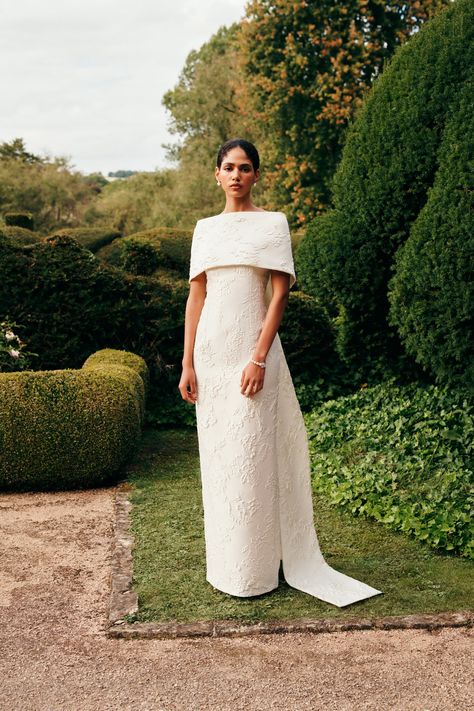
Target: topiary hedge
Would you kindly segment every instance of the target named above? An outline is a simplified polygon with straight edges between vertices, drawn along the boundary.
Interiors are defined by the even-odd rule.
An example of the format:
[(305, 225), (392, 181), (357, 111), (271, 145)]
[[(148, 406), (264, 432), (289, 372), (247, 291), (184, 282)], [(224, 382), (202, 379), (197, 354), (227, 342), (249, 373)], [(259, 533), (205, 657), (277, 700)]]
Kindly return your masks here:
[(64, 228), (51, 233), (50, 237), (67, 236), (75, 238), (79, 244), (94, 253), (109, 244), (113, 241), (121, 237), (121, 233), (117, 230), (110, 228), (93, 228), (79, 227), (77, 228)]
[[(129, 350), (143, 357), (150, 370), (150, 394), (147, 410), (147, 421), (154, 424), (195, 424), (194, 410), (183, 401), (177, 388), (180, 376), (184, 335), (185, 304), (189, 291), (188, 281), (174, 277), (151, 277), (135, 276), (102, 264), (73, 238), (67, 235), (50, 237), (35, 245), (20, 247), (0, 236), (0, 315), (21, 324), (18, 334), (36, 355), (34, 363), (36, 369), (78, 368), (92, 352), (108, 347)], [(334, 350), (334, 334), (326, 314), (317, 300), (300, 292), (292, 292), (280, 331), (282, 341), (302, 406), (305, 410), (324, 397), (346, 392), (343, 369)]]
[(147, 275), (158, 270), (166, 270), (181, 278), (188, 279), (192, 235), (193, 231), (162, 227), (139, 232), (114, 241), (106, 247), (98, 251), (97, 256), (108, 264), (122, 268), (132, 273)]
[(353, 391), (354, 387), (350, 373), (344, 366), (336, 351), (334, 326), (326, 310), (318, 299), (300, 291), (291, 291), (281, 324), (279, 334), (302, 411), (313, 409), (318, 402)]
[(181, 365), (185, 303), (188, 291), (187, 281), (132, 276), (116, 269), (102, 265), (93, 255), (70, 236), (50, 237), (35, 245), (24, 247), (14, 245), (0, 233), (0, 315), (21, 324), (18, 335), (27, 342), (31, 351), (38, 354), (34, 362), (37, 369), (78, 368), (90, 354), (99, 349), (110, 347), (134, 352), (143, 357), (150, 369), (150, 393), (148, 414), (153, 422), (166, 423), (194, 422), (177, 389)]
[(433, 187), (428, 194), (428, 199), (412, 228), (407, 242), (398, 250), (395, 260), (395, 273), (389, 284), (390, 322), (397, 327), (407, 351), (424, 367), (435, 374), (439, 381), (465, 386), (474, 394), (474, 106), (474, 81), (467, 81), (460, 96), (459, 107), (453, 111), (446, 127), (439, 156), (439, 166)]
[(0, 228), (1, 232), (12, 241), (12, 243), (19, 245), (29, 245), (41, 241), (42, 237), (43, 236), (29, 229), (17, 226), (4, 226)]
[(5, 225), (10, 226), (15, 226), (23, 228), (30, 230), (34, 230), (34, 222), (33, 213), (29, 212), (17, 212), (11, 211), (4, 214)]
[[(391, 277), (395, 253), (406, 240), (426, 201), (440, 163), (440, 150), (445, 130), (474, 64), (474, 3), (470, 0), (458, 0), (427, 23), (398, 50), (376, 80), (347, 132), (342, 158), (333, 181), (333, 209), (322, 219), (317, 218), (314, 225), (304, 237), (296, 258), (302, 288), (320, 297), (327, 295), (340, 311), (338, 343), (340, 352), (357, 377), (364, 377), (371, 370), (382, 377), (391, 371), (396, 374), (412, 367), (413, 358), (406, 354), (396, 327), (389, 323), (388, 281)], [(472, 131), (458, 136), (471, 152), (473, 140)], [(462, 173), (449, 177), (453, 184), (463, 184)], [(451, 357), (448, 352), (446, 369)], [(441, 220), (441, 211), (436, 219)]]
[(111, 481), (136, 450), (143, 422), (148, 375), (143, 359), (131, 353), (108, 350), (103, 350), (88, 358), (81, 370), (26, 371), (0, 374), (0, 489), (8, 491), (50, 490), (91, 487)]

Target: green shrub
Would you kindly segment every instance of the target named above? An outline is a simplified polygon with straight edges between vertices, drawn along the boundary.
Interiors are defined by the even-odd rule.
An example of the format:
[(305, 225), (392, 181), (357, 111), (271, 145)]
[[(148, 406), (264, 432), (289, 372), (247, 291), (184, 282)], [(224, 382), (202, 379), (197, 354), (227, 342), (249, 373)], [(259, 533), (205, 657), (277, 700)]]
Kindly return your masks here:
[(77, 227), (79, 228), (64, 228), (56, 231), (49, 235), (53, 237), (60, 236), (69, 236), (75, 238), (79, 244), (94, 253), (109, 244), (113, 241), (121, 237), (121, 233), (115, 229), (109, 228)]
[(429, 192), (427, 201), (414, 224), (407, 242), (397, 251), (395, 274), (389, 283), (390, 319), (392, 324), (398, 328), (407, 351), (440, 381), (464, 386), (474, 393), (474, 281), (473, 277), (474, 249), (474, 81), (468, 81), (461, 95), (459, 108), (453, 111), (444, 134), (434, 186)]
[(4, 235), (11, 239), (12, 242), (18, 245), (29, 245), (41, 241), (42, 237), (40, 234), (36, 233), (29, 229), (17, 226), (5, 226), (0, 228)]
[(147, 371), (143, 360), (132, 354), (106, 351), (92, 355), (80, 370), (28, 371), (17, 373), (0, 374), (0, 440), (0, 489), (5, 490), (50, 490), (91, 487), (114, 480), (123, 465), (136, 451), (142, 427), (146, 389), (142, 375)]
[(146, 245), (145, 249), (151, 249), (154, 254), (153, 259), (157, 269), (166, 270), (187, 280), (189, 273), (189, 267), (192, 236), (193, 231), (162, 227), (135, 233), (119, 240), (115, 240), (109, 245), (98, 252), (96, 256), (109, 264), (124, 269), (127, 252), (126, 245), (131, 242), (135, 250), (140, 245)]
[(310, 443), (314, 487), (342, 510), (374, 519), (419, 540), (440, 551), (457, 553), (466, 557), (474, 557), (474, 531), (473, 527), (474, 501), (474, 408), (461, 393), (447, 387), (410, 385), (399, 387), (390, 381), (323, 404), (305, 417)]
[(135, 375), (139, 376), (141, 383), (137, 380), (140, 393), (139, 401), (142, 421), (145, 415), (145, 406), (150, 384), (149, 370), (144, 359), (136, 354), (126, 351), (121, 351), (116, 349), (106, 348), (92, 354), (87, 358), (82, 367), (83, 370), (91, 369), (97, 372), (111, 373), (116, 369), (121, 372), (125, 369), (131, 369)]
[(103, 265), (73, 238), (66, 236), (50, 237), (38, 244), (20, 249), (0, 234), (0, 315), (22, 324), (17, 333), (38, 356), (35, 360), (35, 369), (77, 368), (96, 350), (108, 347), (132, 351), (144, 358), (150, 369), (150, 395), (148, 413), (151, 423), (193, 423), (193, 414), (182, 400), (177, 388), (181, 370), (184, 316), (188, 287), (187, 281), (176, 279), (137, 277)]
[[(182, 400), (177, 387), (180, 379), (184, 331), (185, 304), (189, 291), (188, 281), (175, 276), (153, 277), (135, 276), (102, 264), (70, 235), (48, 237), (39, 244), (21, 248), (0, 236), (0, 271), (4, 277), (0, 282), (0, 314), (19, 323), (18, 334), (36, 355), (34, 369), (78, 368), (93, 351), (105, 348), (126, 349), (144, 358), (150, 370), (150, 394), (147, 411), (147, 422), (155, 424), (195, 424), (195, 410)], [(323, 398), (346, 392), (343, 369), (334, 351), (332, 326), (317, 300), (301, 293), (292, 291), (280, 333), (302, 407), (306, 408)]]
[[(358, 379), (371, 371), (382, 378), (385, 373), (408, 372), (414, 360), (406, 354), (396, 328), (388, 323), (389, 303), (387, 291), (395, 252), (406, 240), (414, 223), (425, 204), (439, 164), (439, 153), (446, 123), (474, 64), (474, 3), (470, 0), (458, 0), (427, 23), (398, 50), (376, 80), (347, 132), (342, 158), (333, 181), (333, 210), (323, 218), (317, 218), (315, 226), (304, 236), (299, 252), (298, 268), (303, 289), (326, 298), (339, 309), (338, 349)], [(472, 132), (462, 139), (472, 145)]]
[(33, 213), (29, 212), (15, 212), (11, 211), (4, 214), (5, 225), (10, 226), (14, 226), (30, 230), (34, 230), (34, 224)]
[(122, 253), (122, 268), (126, 271), (133, 274), (148, 275), (152, 275), (158, 268), (160, 264), (160, 256), (159, 252), (160, 246), (160, 242), (154, 244), (147, 242), (137, 240), (133, 238), (128, 238), (121, 241)]
[(325, 309), (318, 299), (300, 291), (291, 291), (279, 331), (282, 344), (302, 410), (306, 411), (314, 407), (316, 402), (354, 390), (349, 375), (335, 350), (335, 338), (334, 327)]

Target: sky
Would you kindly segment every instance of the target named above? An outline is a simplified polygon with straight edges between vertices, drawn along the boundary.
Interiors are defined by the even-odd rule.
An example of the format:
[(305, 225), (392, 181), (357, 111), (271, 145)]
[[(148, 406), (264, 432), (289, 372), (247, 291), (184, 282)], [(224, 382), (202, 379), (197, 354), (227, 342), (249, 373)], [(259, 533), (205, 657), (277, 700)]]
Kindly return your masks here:
[(222, 26), (239, 20), (245, 13), (246, 0), (48, 0), (0, 0), (0, 143), (23, 137), (28, 152), (68, 157), (74, 169), (86, 174), (99, 171), (104, 174), (121, 169), (150, 171), (168, 166), (162, 144), (176, 141), (177, 137), (168, 132), (169, 116), (161, 102), (165, 92), (176, 84), (189, 51), (200, 47)]

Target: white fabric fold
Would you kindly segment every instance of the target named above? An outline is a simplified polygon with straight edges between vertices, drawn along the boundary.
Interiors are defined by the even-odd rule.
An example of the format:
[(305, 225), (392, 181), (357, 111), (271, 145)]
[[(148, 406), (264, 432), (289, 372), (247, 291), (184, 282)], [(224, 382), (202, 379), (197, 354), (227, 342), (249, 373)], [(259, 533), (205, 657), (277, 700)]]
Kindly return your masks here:
[(281, 212), (261, 211), (223, 213), (197, 221), (192, 239), (189, 281), (208, 269), (215, 267), (244, 265), (285, 272), (290, 275), (290, 289), (296, 281), (289, 226), (285, 214)]

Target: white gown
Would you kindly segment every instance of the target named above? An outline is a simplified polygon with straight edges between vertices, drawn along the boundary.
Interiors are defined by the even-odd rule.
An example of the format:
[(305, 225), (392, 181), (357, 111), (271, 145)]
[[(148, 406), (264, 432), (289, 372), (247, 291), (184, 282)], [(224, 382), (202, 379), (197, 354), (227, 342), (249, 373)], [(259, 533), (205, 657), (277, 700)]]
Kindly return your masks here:
[(263, 323), (271, 290), (270, 269), (279, 269), (291, 274), (290, 285), (295, 279), (287, 219), (281, 212), (237, 212), (220, 214), (198, 221), (193, 238), (189, 280), (204, 270), (207, 277), (207, 292), (196, 333), (193, 358), (198, 390), (196, 408), (203, 506), (207, 574), (206, 579), (215, 589), (236, 596), (256, 596), (278, 588), (280, 560), (286, 582), (293, 587), (339, 607), (379, 594), (378, 590), (331, 568), (321, 553), (314, 525), (307, 433), (279, 336), (275, 337), (267, 356), (263, 389), (249, 398), (240, 393), (240, 375), (251, 357)]

